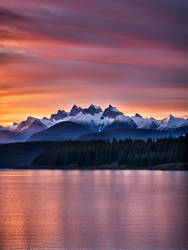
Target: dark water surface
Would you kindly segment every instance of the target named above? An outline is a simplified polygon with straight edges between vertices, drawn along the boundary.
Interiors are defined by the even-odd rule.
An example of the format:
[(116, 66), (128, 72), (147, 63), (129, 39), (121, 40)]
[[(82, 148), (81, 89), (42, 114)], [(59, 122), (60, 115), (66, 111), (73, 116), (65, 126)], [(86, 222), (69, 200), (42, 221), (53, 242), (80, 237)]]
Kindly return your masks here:
[(79, 171), (33, 170), (19, 171), (7, 170), (5, 171), (0, 171), (0, 249), (6, 250), (25, 249), (84, 249), (125, 249), (134, 250), (141, 249), (145, 250), (156, 249), (188, 249), (188, 172), (150, 171)]

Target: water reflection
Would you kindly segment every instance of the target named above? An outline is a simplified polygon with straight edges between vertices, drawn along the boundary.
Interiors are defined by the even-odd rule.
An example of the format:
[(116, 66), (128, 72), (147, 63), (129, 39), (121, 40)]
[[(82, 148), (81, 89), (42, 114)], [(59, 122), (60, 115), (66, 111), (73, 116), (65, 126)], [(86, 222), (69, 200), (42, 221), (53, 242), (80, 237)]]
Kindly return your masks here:
[(188, 241), (187, 237), (188, 231), (187, 199), (188, 195), (188, 172), (136, 171), (111, 171), (106, 171), (0, 171), (0, 249), (70, 249), (76, 247), (84, 247), (87, 249), (93, 249), (97, 247), (101, 247), (101, 249), (113, 249), (128, 248), (133, 249), (137, 247), (148, 249), (171, 247), (178, 249), (188, 246)]

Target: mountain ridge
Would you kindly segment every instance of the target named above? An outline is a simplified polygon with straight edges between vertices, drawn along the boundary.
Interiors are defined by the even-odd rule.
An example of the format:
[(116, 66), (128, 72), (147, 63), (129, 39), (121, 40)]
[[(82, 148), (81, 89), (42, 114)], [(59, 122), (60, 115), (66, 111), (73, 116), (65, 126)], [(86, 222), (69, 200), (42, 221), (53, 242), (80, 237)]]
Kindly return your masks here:
[[(66, 124), (78, 124), (84, 127), (87, 131), (87, 133), (99, 133), (109, 131), (113, 131), (113, 136), (116, 137), (116, 134), (119, 129), (135, 129), (136, 134), (138, 129), (140, 134), (141, 133), (140, 129), (145, 130), (145, 134), (147, 130), (151, 130), (158, 131), (162, 135), (164, 131), (171, 132), (179, 128), (188, 127), (188, 119), (178, 118), (170, 114), (168, 119), (158, 120), (154, 118), (146, 118), (142, 117), (139, 113), (136, 113), (135, 116), (128, 116), (111, 105), (104, 109), (104, 110), (99, 106), (92, 104), (87, 108), (82, 108), (74, 104), (70, 111), (66, 112), (64, 109), (60, 109), (55, 113), (48, 118), (45, 117), (41, 119), (29, 116), (26, 120), (19, 123), (18, 124), (14, 123), (12, 127), (5, 128), (0, 125), (0, 143), (11, 142), (12, 137), (12, 141), (25, 141), (32, 137), (35, 134), (42, 133), (50, 128), (55, 126), (60, 123), (62, 127)], [(69, 136), (67, 139), (75, 139), (79, 137), (84, 135), (78, 133), (78, 137), (73, 137)], [(74, 134), (74, 130), (72, 125), (72, 133)], [(50, 141), (54, 138), (50, 137)]]

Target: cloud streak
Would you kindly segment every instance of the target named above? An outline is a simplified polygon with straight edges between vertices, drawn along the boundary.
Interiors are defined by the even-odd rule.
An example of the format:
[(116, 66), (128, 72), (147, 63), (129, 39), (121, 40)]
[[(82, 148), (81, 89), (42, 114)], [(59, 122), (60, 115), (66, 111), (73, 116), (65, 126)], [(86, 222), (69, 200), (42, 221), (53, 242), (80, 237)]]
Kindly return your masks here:
[[(1, 98), (0, 107), (1, 123), (10, 122), (17, 116), (19, 121), (30, 112), (41, 116), (44, 111), (47, 115), (52, 111), (56, 110), (58, 104), (69, 108), (73, 103), (85, 105), (91, 101), (101, 105), (113, 103), (120, 107), (126, 113), (140, 112), (146, 114), (161, 116), (174, 111), (177, 116), (187, 113), (188, 103), (188, 17), (188, 3), (184, 0), (145, 0), (141, 1), (135, 0), (97, 0), (93, 1), (87, 0), (52, 0), (31, 1), (25, 0), (2, 0), (0, 4), (0, 91)], [(5, 118), (6, 109), (9, 116)], [(45, 102), (46, 108), (41, 104)], [(22, 96), (20, 102), (18, 96)], [(37, 108), (34, 102), (37, 102)], [(29, 101), (29, 105), (25, 105)]]

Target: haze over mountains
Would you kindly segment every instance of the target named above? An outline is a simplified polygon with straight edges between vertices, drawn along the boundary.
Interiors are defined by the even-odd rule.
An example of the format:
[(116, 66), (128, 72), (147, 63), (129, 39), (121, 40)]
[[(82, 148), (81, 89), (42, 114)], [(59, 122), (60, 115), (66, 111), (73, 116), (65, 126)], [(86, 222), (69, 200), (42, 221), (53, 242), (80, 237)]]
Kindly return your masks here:
[(144, 118), (138, 113), (131, 117), (127, 116), (118, 110), (117, 108), (110, 105), (104, 110), (100, 107), (92, 104), (87, 108), (82, 108), (75, 105), (72, 108), (68, 113), (64, 110), (59, 110), (48, 118), (39, 119), (34, 117), (28, 117), (27, 120), (23, 121), (18, 124), (14, 123), (12, 127), (6, 128), (0, 127), (0, 143), (5, 143), (21, 141), (59, 141), (73, 139), (85, 140), (102, 139), (112, 140), (113, 138), (120, 139), (130, 138), (135, 139), (161, 138), (171, 136), (169, 135), (176, 136), (182, 135), (188, 132), (188, 119), (181, 118), (177, 118), (172, 115), (170, 115), (168, 119), (158, 120), (154, 118)]

